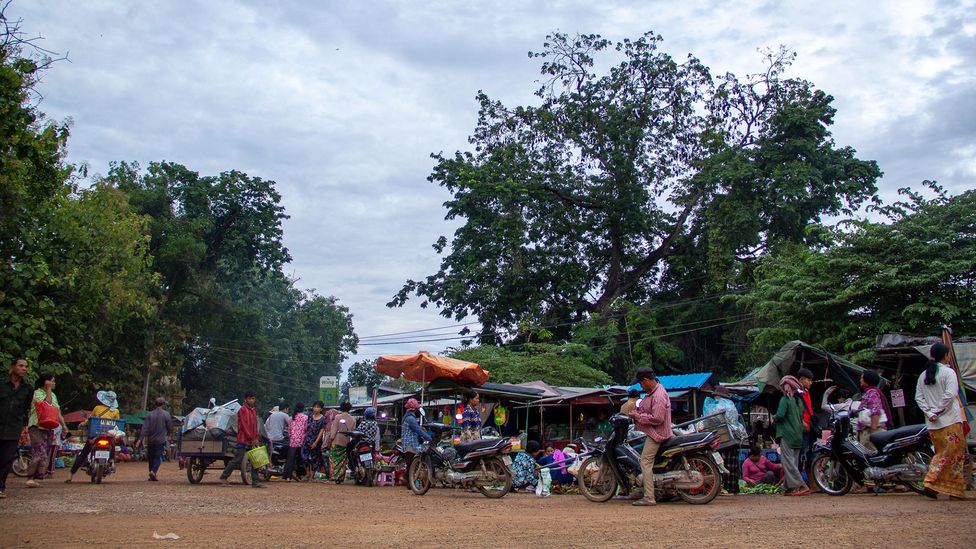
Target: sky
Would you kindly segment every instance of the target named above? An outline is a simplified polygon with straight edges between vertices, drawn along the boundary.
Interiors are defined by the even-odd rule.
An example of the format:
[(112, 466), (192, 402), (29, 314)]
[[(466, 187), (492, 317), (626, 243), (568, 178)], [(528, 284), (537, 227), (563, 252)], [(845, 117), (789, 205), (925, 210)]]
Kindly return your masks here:
[(510, 106), (534, 104), (540, 65), (526, 53), (540, 50), (549, 32), (596, 33), (616, 41), (653, 31), (664, 36), (664, 50), (679, 59), (692, 52), (717, 75), (727, 71), (742, 75), (761, 69), (760, 49), (785, 45), (799, 55), (788, 76), (802, 77), (834, 96), (837, 113), (832, 132), (838, 145), (855, 147), (860, 158), (877, 160), (885, 174), (879, 185), (883, 199), (895, 199), (897, 189), (934, 178), (954, 193), (976, 187), (976, 1), (702, 1), (422, 2), (183, 1), (161, 2), (14, 0), (6, 17), (23, 19), (23, 31), (44, 37), (43, 47), (69, 55), (43, 76), (40, 109), (53, 119), (72, 121), (68, 161), (87, 164), (91, 174), (105, 173), (111, 160), (175, 161), (208, 176), (232, 169), (275, 181), (288, 214), (284, 240), (294, 259), (287, 269), (301, 287), (336, 297), (351, 310), (363, 346), (345, 364), (386, 353), (442, 350), (454, 341), (370, 346), (369, 336), (455, 325), (412, 299), (403, 309), (385, 307), (407, 279), (419, 279), (435, 272), (440, 261), (431, 246), (439, 235), (450, 237), (457, 224), (443, 220), (448, 193), (427, 179), (434, 164), (429, 154), (466, 149), (477, 118), (479, 89)]

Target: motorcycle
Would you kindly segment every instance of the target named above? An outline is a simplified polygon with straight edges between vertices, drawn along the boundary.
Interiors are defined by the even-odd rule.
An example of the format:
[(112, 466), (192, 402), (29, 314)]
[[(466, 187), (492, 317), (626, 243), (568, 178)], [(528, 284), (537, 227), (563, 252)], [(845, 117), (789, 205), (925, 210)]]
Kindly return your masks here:
[[(374, 450), (372, 442), (365, 439), (361, 431), (356, 430), (340, 432), (349, 438), (345, 449), (346, 453), (346, 461), (356, 484), (371, 487), (375, 484), (376, 471), (374, 464)], [(336, 479), (337, 485), (345, 479), (344, 475)]]
[(437, 444), (442, 435), (453, 427), (437, 423), (429, 423), (424, 426), (433, 433), (433, 442), (425, 442), (419, 455), (413, 459), (408, 471), (408, 485), (415, 494), (424, 495), (434, 483), (439, 482), (449, 487), (462, 488), (475, 488), (483, 495), (490, 498), (501, 498), (511, 490), (512, 482), (510, 453), (512, 448), (510, 440), (505, 438), (483, 440), (459, 444), (455, 447), (441, 448)]
[(31, 445), (18, 445), (16, 456), (11, 469), (15, 476), (22, 477), (26, 476), (32, 460), (30, 452), (31, 452)]
[[(661, 444), (656, 457), (654, 467), (655, 500), (666, 501), (678, 497), (691, 504), (708, 504), (719, 494), (722, 485), (720, 464), (724, 463), (717, 450), (721, 441), (717, 433), (706, 432), (687, 435), (674, 436)], [(622, 413), (611, 417), (613, 431), (605, 441), (595, 441), (592, 447), (588, 449), (590, 455), (580, 463), (577, 479), (580, 491), (588, 500), (595, 502), (607, 502), (621, 489), (622, 493), (632, 493), (642, 487), (642, 473), (639, 453), (628, 441), (628, 433), (631, 419)]]
[(287, 453), (288, 449), (287, 442), (283, 441), (275, 443), (268, 441), (266, 445), (268, 449), (269, 457), (269, 464), (262, 469), (261, 474), (265, 482), (269, 482), (273, 476), (282, 477), (287, 461)]
[(813, 478), (820, 489), (828, 495), (839, 496), (847, 494), (856, 482), (861, 485), (867, 480), (880, 484), (902, 484), (918, 494), (924, 493), (924, 480), (933, 452), (927, 428), (924, 424), (911, 425), (870, 435), (870, 441), (879, 450), (874, 454), (852, 437), (850, 415), (847, 411), (833, 414), (831, 421), (831, 438), (825, 443), (818, 443), (815, 447), (815, 456), (811, 466)]
[(116, 437), (108, 434), (95, 436), (92, 440), (92, 448), (88, 455), (87, 471), (90, 477), (92, 483), (100, 484), (105, 476), (115, 472), (115, 447)]

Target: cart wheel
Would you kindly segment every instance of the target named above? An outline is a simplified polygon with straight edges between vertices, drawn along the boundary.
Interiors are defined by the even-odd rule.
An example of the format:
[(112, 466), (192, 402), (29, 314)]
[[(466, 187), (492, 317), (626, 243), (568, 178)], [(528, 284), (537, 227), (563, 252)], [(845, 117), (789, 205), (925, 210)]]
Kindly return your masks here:
[(191, 457), (188, 462), (186, 470), (188, 479), (191, 484), (197, 484), (201, 482), (209, 463), (204, 461), (203, 458), (197, 457)]
[(242, 483), (246, 485), (251, 484), (251, 475), (255, 473), (249, 459), (245, 456), (241, 464), (240, 470)]

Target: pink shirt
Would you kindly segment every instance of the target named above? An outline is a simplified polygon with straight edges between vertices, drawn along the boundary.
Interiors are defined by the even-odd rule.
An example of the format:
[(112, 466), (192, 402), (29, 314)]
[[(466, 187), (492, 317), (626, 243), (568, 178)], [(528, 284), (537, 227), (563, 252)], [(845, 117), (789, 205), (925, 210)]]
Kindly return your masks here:
[(753, 462), (752, 459), (747, 458), (743, 463), (742, 468), (742, 479), (749, 483), (756, 483), (763, 479), (765, 473), (771, 471), (775, 472), (781, 467), (771, 463), (765, 456), (761, 456), (758, 463)]
[(673, 436), (671, 417), (671, 405), (667, 392), (662, 385), (658, 384), (653, 391), (643, 398), (637, 408), (635, 418), (636, 428), (656, 442), (664, 442)]
[(308, 416), (304, 413), (300, 413), (295, 415), (289, 427), (289, 446), (292, 448), (297, 448), (302, 447), (308, 423)]

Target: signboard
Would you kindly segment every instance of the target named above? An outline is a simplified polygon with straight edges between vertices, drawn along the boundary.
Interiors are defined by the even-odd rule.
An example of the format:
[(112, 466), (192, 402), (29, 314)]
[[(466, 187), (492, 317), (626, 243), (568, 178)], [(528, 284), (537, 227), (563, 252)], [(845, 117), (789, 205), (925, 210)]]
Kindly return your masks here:
[(890, 391), (892, 407), (904, 407), (906, 406), (904, 393), (904, 389), (894, 389)]
[(319, 383), (319, 398), (327, 406), (334, 406), (338, 405), (339, 397), (339, 376), (321, 376)]
[(366, 386), (358, 386), (356, 387), (350, 387), (348, 392), (350, 403), (354, 406), (368, 403), (370, 400), (368, 389)]

